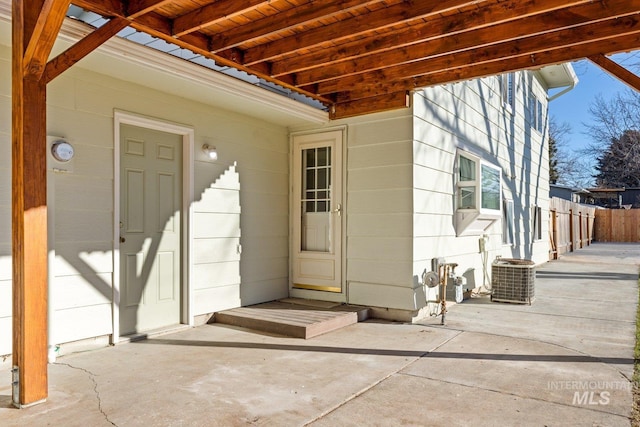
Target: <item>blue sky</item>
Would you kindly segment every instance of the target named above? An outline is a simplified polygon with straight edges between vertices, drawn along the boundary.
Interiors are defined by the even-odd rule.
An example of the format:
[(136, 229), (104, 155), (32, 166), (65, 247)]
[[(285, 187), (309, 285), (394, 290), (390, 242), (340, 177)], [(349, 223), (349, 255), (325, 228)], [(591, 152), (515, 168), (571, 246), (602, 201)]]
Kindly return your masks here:
[[(588, 109), (598, 94), (602, 95), (605, 100), (609, 99), (617, 93), (626, 91), (629, 87), (594, 64), (587, 60), (572, 63), (579, 80), (577, 86), (569, 92), (552, 101), (549, 105), (550, 115), (555, 117), (559, 124), (566, 122), (571, 126), (572, 132), (566, 137), (568, 149), (577, 150), (591, 142), (589, 136), (584, 134), (585, 130), (583, 124), (591, 119)], [(610, 58), (637, 74), (640, 62), (640, 51), (627, 54), (614, 55)]]

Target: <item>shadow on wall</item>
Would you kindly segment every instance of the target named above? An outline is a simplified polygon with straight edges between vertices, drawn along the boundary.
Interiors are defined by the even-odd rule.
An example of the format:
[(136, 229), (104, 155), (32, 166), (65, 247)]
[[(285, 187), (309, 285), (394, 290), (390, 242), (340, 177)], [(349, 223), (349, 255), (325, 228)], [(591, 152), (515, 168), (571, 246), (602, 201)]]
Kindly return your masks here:
[[(66, 208), (56, 204), (55, 245), (56, 259), (52, 272), (55, 276), (50, 286), (50, 302), (53, 308), (54, 342), (58, 343), (112, 333), (111, 306), (113, 298), (120, 303), (122, 335), (151, 328), (140, 314), (171, 318), (168, 310), (175, 310), (175, 324), (180, 322), (182, 310), (182, 281), (184, 264), (178, 263), (176, 281), (171, 277), (173, 268), (172, 255), (163, 245), (171, 234), (178, 234), (177, 245), (182, 246), (183, 221), (188, 217), (188, 212), (182, 212), (182, 198), (169, 196), (172, 188), (165, 188), (157, 200), (140, 207), (140, 217), (131, 219), (131, 213), (125, 212), (127, 204), (135, 204), (142, 196), (139, 191), (127, 200), (121, 199), (121, 228), (134, 221), (133, 230), (121, 231), (121, 237), (134, 245), (125, 248), (122, 242), (120, 248), (122, 254), (120, 268), (123, 273), (113, 271), (112, 252), (113, 244), (109, 236), (113, 236), (112, 227), (99, 238), (90, 229), (104, 228), (113, 211), (88, 215), (86, 230), (69, 231), (64, 218)], [(203, 292), (214, 286), (234, 284), (239, 288), (240, 274), (238, 246), (240, 237), (239, 177), (234, 163), (225, 165), (201, 162), (196, 154), (197, 181), (198, 188), (194, 188), (192, 235), (193, 240), (191, 290)], [(60, 197), (73, 186), (56, 185), (56, 199)], [(162, 171), (162, 166), (155, 172), (158, 181), (171, 175), (171, 171)], [(114, 275), (120, 275), (120, 294), (112, 287)], [(143, 192), (149, 190), (148, 181), (140, 184), (139, 190)], [(79, 182), (84, 179), (80, 174), (69, 176)], [(148, 307), (157, 303), (156, 313), (150, 313)], [(123, 190), (127, 178), (123, 178), (120, 185)], [(178, 191), (183, 186), (179, 178)], [(78, 326), (69, 330), (70, 323)], [(170, 301), (174, 301), (173, 308), (169, 307)], [(80, 145), (77, 156), (82, 154)], [(143, 226), (135, 231), (137, 225)]]
[[(277, 238), (287, 243), (288, 215), (288, 193), (279, 198), (257, 197), (255, 184), (265, 180), (262, 172), (251, 165), (243, 177), (237, 161), (224, 159), (224, 154), (215, 162), (203, 161), (196, 142), (194, 164), (195, 172), (193, 212), (191, 227), (192, 241), (190, 286), (193, 297), (192, 314), (204, 314), (233, 306), (249, 304), (261, 297), (259, 287), (266, 280), (244, 261), (247, 256), (253, 262), (269, 251), (261, 251), (254, 237), (270, 233), (260, 232), (261, 214), (285, 211), (278, 223), (283, 222), (284, 234)], [(92, 171), (83, 171), (77, 168), (74, 174), (54, 174), (53, 179), (65, 178), (54, 184), (56, 201), (55, 224), (55, 262), (51, 269), (55, 276), (50, 285), (50, 304), (54, 311), (52, 322), (55, 332), (51, 344), (112, 334), (112, 299), (124, 301), (124, 295), (114, 295), (113, 279), (119, 272), (113, 272), (113, 182), (109, 176), (100, 178), (109, 186), (108, 195), (102, 196), (99, 204), (88, 203), (83, 197), (83, 192), (90, 192), (95, 181)], [(178, 206), (157, 216), (157, 230), (130, 251), (138, 255), (134, 270), (136, 280), (142, 284), (137, 303), (143, 301), (156, 270), (166, 265), (161, 261), (154, 266), (154, 259), (162, 259), (161, 243), (163, 230), (174, 221)], [(0, 354), (11, 354), (11, 247), (2, 245), (0, 263), (9, 270), (0, 275), (1, 304), (0, 309)], [(280, 256), (285, 266), (283, 278), (270, 280), (281, 283), (279, 293), (288, 292), (288, 283), (286, 279), (288, 254), (287, 250)], [(92, 155), (82, 144), (75, 143), (76, 157)], [(249, 290), (239, 285), (244, 274), (252, 280)], [(76, 200), (74, 207), (66, 205), (59, 200)], [(253, 188), (254, 192), (241, 191), (241, 181), (246, 182), (243, 188)], [(241, 225), (250, 231), (242, 236)], [(245, 242), (247, 234), (253, 236), (250, 243)], [(288, 169), (281, 173), (288, 180)], [(175, 291), (181, 297), (180, 284)], [(241, 201), (247, 211), (242, 214)], [(183, 213), (181, 221), (187, 218), (187, 212)], [(167, 202), (163, 196), (159, 203)]]
[[(439, 90), (429, 98), (423, 98), (425, 111), (433, 121), (433, 125), (451, 134), (454, 139), (466, 145), (473, 145), (478, 139), (478, 128), (467, 124), (470, 105), (474, 105), (479, 101), (479, 110), (484, 118), (484, 126), (480, 131), (487, 147), (483, 155), (486, 160), (501, 167), (503, 176), (502, 182), (503, 196), (514, 200), (514, 214), (515, 232), (510, 256), (514, 258), (532, 258), (534, 241), (532, 218), (532, 207), (539, 204), (542, 164), (546, 147), (547, 121), (543, 121), (545, 128), (540, 132), (545, 142), (537, 154), (533, 147), (534, 141), (532, 127), (526, 113), (538, 107), (533, 104), (535, 98), (529, 96), (534, 78), (531, 73), (517, 73), (514, 91), (516, 98), (524, 100), (524, 106), (515, 106), (525, 110), (523, 122), (519, 120), (521, 116), (511, 113), (497, 98), (500, 94), (490, 90), (484, 78), (465, 83), (458, 83), (468, 85), (464, 92), (453, 89)], [(455, 207), (456, 190), (454, 164), (449, 164), (447, 170), (451, 172), (451, 205)], [(455, 216), (452, 212), (451, 236), (455, 235)], [(427, 261), (443, 254), (425, 254), (423, 258)], [(450, 106), (451, 111), (442, 109), (442, 105)], [(496, 113), (496, 104), (501, 106)], [(509, 159), (506, 165), (504, 158)], [(462, 98), (469, 95), (470, 99)], [(435, 92), (424, 92), (430, 94)]]

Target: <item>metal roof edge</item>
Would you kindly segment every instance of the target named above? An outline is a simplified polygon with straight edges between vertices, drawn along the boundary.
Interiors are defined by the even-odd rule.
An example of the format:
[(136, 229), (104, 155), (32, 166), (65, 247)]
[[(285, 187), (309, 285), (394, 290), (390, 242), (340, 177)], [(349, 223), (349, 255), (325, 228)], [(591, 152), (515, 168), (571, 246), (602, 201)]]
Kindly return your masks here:
[[(97, 49), (100, 53), (121, 61), (126, 61), (132, 64), (146, 67), (174, 78), (197, 84), (206, 86), (234, 97), (243, 102), (258, 104), (266, 108), (270, 108), (293, 119), (301, 120), (309, 123), (320, 124), (329, 122), (329, 113), (292, 99), (267, 90), (258, 86), (171, 55), (118, 37), (113, 37)], [(81, 39), (93, 30), (91, 26), (66, 17), (58, 37), (62, 42), (73, 43)], [(0, 0), (0, 21), (11, 23), (11, 3), (7, 0)], [(110, 73), (102, 71), (103, 75)], [(212, 105), (219, 105), (214, 103), (208, 103)], [(252, 115), (245, 111), (244, 114)]]

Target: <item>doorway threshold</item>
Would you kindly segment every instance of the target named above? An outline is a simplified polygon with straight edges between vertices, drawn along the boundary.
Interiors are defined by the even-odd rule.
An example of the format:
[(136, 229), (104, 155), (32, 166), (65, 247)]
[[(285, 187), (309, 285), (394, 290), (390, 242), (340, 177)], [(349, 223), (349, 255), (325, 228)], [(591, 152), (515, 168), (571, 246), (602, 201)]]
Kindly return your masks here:
[(320, 335), (331, 332), (367, 319), (369, 309), (366, 307), (349, 305), (338, 303), (290, 298), (227, 310), (215, 313), (214, 320), (218, 323), (291, 337), (308, 339)]

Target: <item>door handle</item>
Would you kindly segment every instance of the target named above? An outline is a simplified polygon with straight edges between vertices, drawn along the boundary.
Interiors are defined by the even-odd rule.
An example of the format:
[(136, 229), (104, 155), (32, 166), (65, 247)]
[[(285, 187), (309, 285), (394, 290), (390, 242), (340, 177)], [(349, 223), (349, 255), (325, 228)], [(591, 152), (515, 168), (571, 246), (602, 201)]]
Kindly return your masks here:
[(341, 204), (338, 204), (336, 208), (333, 211), (333, 212), (338, 214), (338, 216), (341, 216)]

